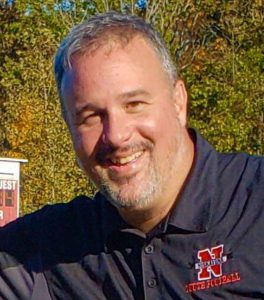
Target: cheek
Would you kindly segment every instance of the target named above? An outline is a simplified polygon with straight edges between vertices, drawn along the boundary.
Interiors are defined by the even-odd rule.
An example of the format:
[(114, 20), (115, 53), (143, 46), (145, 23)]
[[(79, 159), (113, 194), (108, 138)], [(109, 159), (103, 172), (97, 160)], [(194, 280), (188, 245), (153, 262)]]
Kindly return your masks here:
[(142, 137), (152, 142), (153, 144), (156, 143), (157, 137), (159, 134), (160, 129), (158, 125), (157, 119), (151, 118), (146, 117), (146, 118), (139, 120), (136, 122), (134, 128), (136, 128), (136, 132), (140, 134), (139, 135), (142, 139)]
[(169, 136), (175, 136), (177, 128), (179, 124), (178, 117), (177, 119), (177, 115), (175, 112), (171, 111), (165, 112), (167, 111), (160, 109), (162, 110), (156, 111), (156, 112), (149, 115), (137, 122), (137, 127), (141, 134), (148, 138), (155, 140), (155, 142), (164, 140), (165, 139)]
[(153, 151), (152, 155), (160, 169), (166, 168), (166, 162), (169, 158), (176, 153), (179, 146), (179, 141), (181, 133), (181, 127), (176, 113), (169, 111), (165, 115), (165, 111), (161, 111), (157, 113), (155, 118), (150, 118), (146, 120), (142, 123), (141, 132), (141, 136), (151, 141), (153, 145)]
[(73, 143), (74, 149), (77, 155), (80, 159), (88, 159), (92, 158), (99, 138), (97, 134), (94, 132), (80, 131), (82, 132), (74, 131), (76, 132), (72, 135), (73, 137)]

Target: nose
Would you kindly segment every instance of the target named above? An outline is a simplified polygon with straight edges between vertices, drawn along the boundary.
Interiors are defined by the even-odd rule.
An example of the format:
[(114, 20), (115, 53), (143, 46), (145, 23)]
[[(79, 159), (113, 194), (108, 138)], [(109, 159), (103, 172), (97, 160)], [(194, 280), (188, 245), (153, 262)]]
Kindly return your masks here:
[(108, 114), (103, 123), (103, 129), (102, 140), (105, 144), (115, 148), (121, 147), (125, 142), (129, 140), (132, 134), (132, 127), (130, 123), (129, 124), (129, 119), (127, 115), (120, 113), (115, 112), (115, 113)]

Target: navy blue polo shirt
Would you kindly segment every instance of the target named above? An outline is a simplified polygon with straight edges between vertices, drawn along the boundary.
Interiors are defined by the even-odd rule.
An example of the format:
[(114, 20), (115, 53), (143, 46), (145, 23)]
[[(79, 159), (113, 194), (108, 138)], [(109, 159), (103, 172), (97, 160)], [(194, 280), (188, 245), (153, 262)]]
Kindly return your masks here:
[(116, 210), (99, 192), (92, 201), (84, 196), (78, 197), (69, 203), (47, 206), (37, 212), (19, 219), (0, 230), (0, 299), (17, 300), (42, 300), (59, 299), (63, 300), (112, 299), (204, 299), (264, 299), (264, 158), (251, 156), (244, 154), (219, 154), (197, 133), (193, 133), (196, 151), (195, 160), (191, 171), (173, 208), (167, 217), (150, 232), (145, 234), (125, 223)]

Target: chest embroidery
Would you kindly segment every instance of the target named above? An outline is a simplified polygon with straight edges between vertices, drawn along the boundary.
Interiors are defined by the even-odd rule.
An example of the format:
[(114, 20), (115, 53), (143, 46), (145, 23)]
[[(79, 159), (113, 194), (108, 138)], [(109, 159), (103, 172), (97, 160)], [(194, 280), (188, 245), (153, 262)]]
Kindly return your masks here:
[(203, 290), (235, 282), (240, 281), (240, 273), (236, 272), (228, 274), (223, 274), (223, 264), (228, 263), (228, 259), (226, 255), (223, 255), (224, 251), (224, 245), (223, 244), (210, 248), (203, 249), (198, 251), (197, 256), (197, 261), (195, 264), (195, 269), (197, 270), (197, 274), (198, 282), (188, 283), (185, 288), (187, 293), (191, 293), (196, 291)]

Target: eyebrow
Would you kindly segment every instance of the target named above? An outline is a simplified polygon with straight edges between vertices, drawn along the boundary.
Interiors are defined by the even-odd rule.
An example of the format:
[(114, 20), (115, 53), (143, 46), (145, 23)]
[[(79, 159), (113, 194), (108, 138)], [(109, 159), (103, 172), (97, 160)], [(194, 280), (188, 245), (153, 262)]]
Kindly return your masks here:
[(136, 90), (125, 92), (119, 95), (118, 98), (130, 98), (135, 97), (140, 95), (145, 96), (150, 96), (150, 94), (146, 91), (143, 89), (138, 89)]
[(84, 111), (89, 110), (93, 110), (97, 107), (91, 103), (88, 103), (82, 107), (78, 110), (77, 109), (76, 116), (78, 116), (84, 112)]

